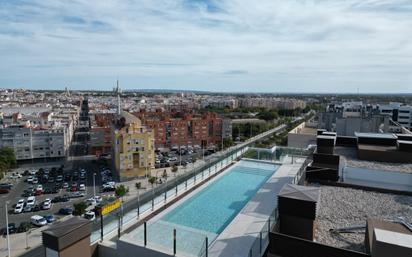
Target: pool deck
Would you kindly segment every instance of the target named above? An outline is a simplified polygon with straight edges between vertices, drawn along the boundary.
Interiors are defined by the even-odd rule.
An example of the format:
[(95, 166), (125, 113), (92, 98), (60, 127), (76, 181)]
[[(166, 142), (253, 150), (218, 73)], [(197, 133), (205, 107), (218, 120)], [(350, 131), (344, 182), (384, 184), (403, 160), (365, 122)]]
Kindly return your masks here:
[(283, 186), (284, 184), (291, 183), (298, 172), (304, 160), (303, 158), (302, 163), (298, 159), (296, 164), (283, 164), (261, 188), (251, 200), (247, 204), (235, 218), (217, 238), (209, 248), (209, 256), (234, 257), (245, 257), (249, 256), (249, 252), (255, 242), (259, 237), (259, 233), (267, 224), (267, 220), (277, 206), (277, 195)]
[[(226, 256), (230, 257), (241, 256), (249, 257), (249, 250), (259, 236), (259, 232), (263, 229), (269, 217), (277, 206), (276, 196), (284, 184), (292, 182), (305, 159), (303, 158), (294, 158), (294, 164), (283, 163), (274, 173), (225, 229), (209, 246), (208, 256)], [(138, 247), (133, 250), (134, 253), (144, 253), (152, 256), (171, 256), (171, 249), (165, 249), (158, 245), (154, 245), (149, 241), (147, 247), (143, 247), (142, 242), (136, 239), (136, 233), (142, 232), (142, 227), (138, 227), (131, 232), (121, 237), (117, 244), (117, 249), (127, 249), (133, 245)], [(214, 181), (218, 179), (226, 173), (226, 171), (219, 174), (210, 181), (200, 186), (190, 193), (174, 203), (168, 208), (152, 218), (149, 223), (155, 223), (168, 213), (198, 192), (202, 190)], [(187, 255), (179, 252), (179, 256), (185, 256)], [(154, 255), (153, 250), (159, 253)]]

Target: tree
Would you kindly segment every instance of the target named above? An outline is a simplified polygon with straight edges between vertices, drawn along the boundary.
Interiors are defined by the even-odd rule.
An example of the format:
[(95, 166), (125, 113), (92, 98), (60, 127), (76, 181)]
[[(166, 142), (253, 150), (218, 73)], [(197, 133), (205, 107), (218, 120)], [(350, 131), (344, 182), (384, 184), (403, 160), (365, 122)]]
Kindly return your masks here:
[(231, 138), (224, 138), (223, 141), (223, 147), (226, 148), (230, 147), (234, 145), (233, 139)]
[(137, 190), (141, 189), (141, 182), (137, 182), (136, 184), (135, 182), (135, 186)]
[(157, 179), (156, 177), (149, 177), (148, 181), (151, 185), (153, 189), (153, 186)]
[(123, 185), (120, 185), (116, 187), (115, 192), (116, 196), (119, 197), (124, 197), (129, 190), (129, 188)]
[(74, 207), (74, 215), (80, 216), (84, 214), (86, 212), (87, 204), (84, 202), (79, 202), (81, 203), (77, 203), (73, 205)]
[(8, 170), (16, 165), (16, 160), (15, 156), (14, 151), (12, 148), (8, 147), (2, 147), (4, 148), (0, 148), (0, 173), (4, 175)]
[(277, 118), (278, 118), (278, 114), (275, 110), (267, 111), (269, 110), (264, 110), (260, 112), (257, 115), (258, 118), (261, 119), (262, 119), (266, 121), (272, 121)]
[(176, 164), (174, 165), (173, 165), (171, 170), (174, 175), (175, 177), (178, 170), (178, 166)]

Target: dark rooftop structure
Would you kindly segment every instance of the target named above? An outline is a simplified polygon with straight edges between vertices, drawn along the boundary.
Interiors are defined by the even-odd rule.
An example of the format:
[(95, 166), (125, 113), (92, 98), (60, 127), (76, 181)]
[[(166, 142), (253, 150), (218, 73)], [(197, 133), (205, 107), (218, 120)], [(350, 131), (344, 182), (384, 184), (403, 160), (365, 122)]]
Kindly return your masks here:
[(60, 257), (80, 256), (85, 257), (91, 256), (90, 241), (91, 227), (91, 223), (89, 220), (76, 216), (74, 216), (66, 221), (53, 225), (49, 228), (43, 231), (42, 236), (43, 244), (46, 249), (46, 253), (49, 252), (58, 252)]

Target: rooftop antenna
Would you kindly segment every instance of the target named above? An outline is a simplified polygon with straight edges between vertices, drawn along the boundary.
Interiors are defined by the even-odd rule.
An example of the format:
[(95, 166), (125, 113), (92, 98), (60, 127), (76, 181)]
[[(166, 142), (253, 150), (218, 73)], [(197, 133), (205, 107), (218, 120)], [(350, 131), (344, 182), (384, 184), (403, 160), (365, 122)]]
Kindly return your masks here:
[(121, 113), (121, 105), (120, 96), (121, 90), (119, 85), (119, 81), (117, 78), (117, 85), (116, 89), (117, 95), (117, 112), (119, 116)]

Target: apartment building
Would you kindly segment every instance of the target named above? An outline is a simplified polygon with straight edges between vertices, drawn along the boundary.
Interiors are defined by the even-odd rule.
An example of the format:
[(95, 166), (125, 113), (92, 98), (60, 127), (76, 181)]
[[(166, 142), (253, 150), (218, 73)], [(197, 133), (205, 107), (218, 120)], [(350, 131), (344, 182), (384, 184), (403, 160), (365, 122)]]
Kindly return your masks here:
[(239, 100), (239, 105), (240, 107), (251, 108), (255, 108), (276, 109), (274, 108), (282, 109), (286, 109), (291, 110), (299, 108), (304, 109), (306, 106), (306, 102), (298, 99), (288, 98), (283, 98), (261, 97), (246, 97), (248, 98), (243, 98)]
[(112, 129), (112, 140), (113, 144), (112, 151), (112, 157), (116, 170), (118, 173), (121, 180), (126, 180), (130, 178), (143, 176), (147, 175), (154, 166), (155, 160), (154, 131), (142, 125), (141, 120), (129, 113), (122, 111)]
[(196, 116), (190, 113), (179, 113), (163, 112), (159, 110), (155, 112), (147, 112), (143, 111), (133, 114), (141, 119), (143, 123), (154, 131), (156, 148), (179, 146), (195, 146), (195, 145), (208, 147), (211, 146), (221, 144), (223, 129), (227, 131), (223, 135), (229, 136), (231, 134), (227, 132), (229, 125), (226, 120), (226, 125), (222, 127), (222, 119), (218, 117), (216, 113), (206, 113), (200, 116)]
[(66, 128), (64, 127), (49, 129), (38, 129), (29, 127), (25, 127), (21, 125), (14, 125), (0, 129), (0, 147), (9, 147), (14, 149), (16, 160), (26, 160), (44, 158), (65, 158), (68, 149), (68, 145), (66, 134)]
[(225, 108), (234, 109), (239, 107), (239, 101), (235, 98), (210, 98), (210, 97), (201, 101), (201, 107), (204, 108), (210, 107), (217, 108)]
[(115, 119), (115, 115), (108, 113), (96, 113), (91, 115), (90, 116), (90, 121), (91, 125), (90, 132), (89, 153), (98, 156), (102, 154), (106, 154), (111, 153), (112, 147), (112, 138), (111, 131), (113, 123)]
[(410, 130), (412, 129), (412, 106), (407, 105), (403, 105), (400, 103), (396, 103), (392, 102), (386, 105), (379, 105), (380, 114), (382, 115), (386, 115), (392, 118), (393, 121), (397, 122), (402, 126)]

